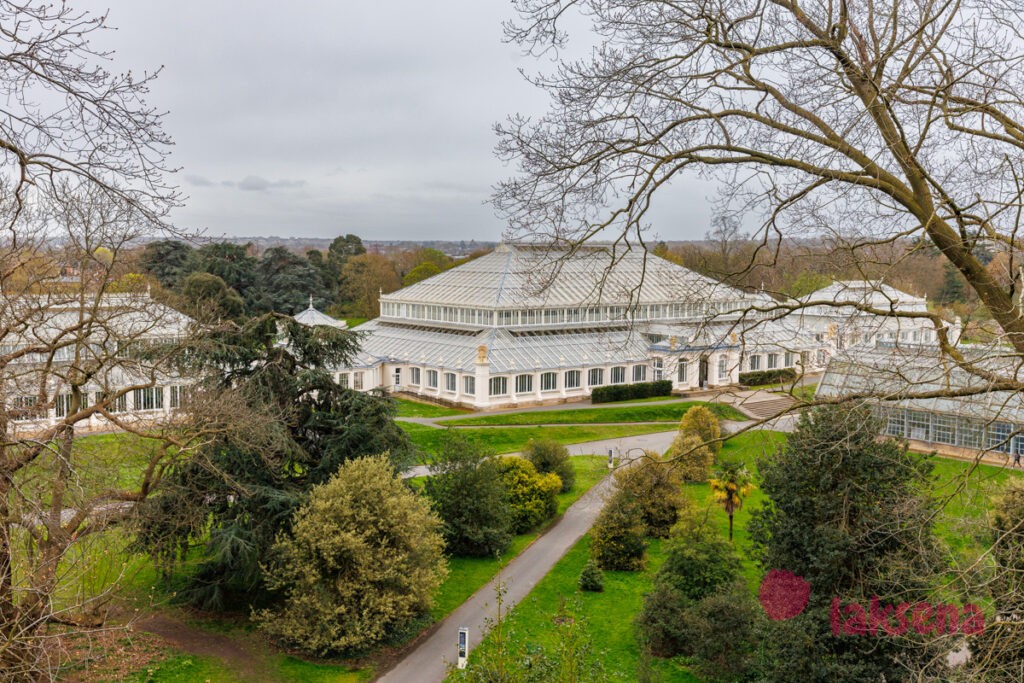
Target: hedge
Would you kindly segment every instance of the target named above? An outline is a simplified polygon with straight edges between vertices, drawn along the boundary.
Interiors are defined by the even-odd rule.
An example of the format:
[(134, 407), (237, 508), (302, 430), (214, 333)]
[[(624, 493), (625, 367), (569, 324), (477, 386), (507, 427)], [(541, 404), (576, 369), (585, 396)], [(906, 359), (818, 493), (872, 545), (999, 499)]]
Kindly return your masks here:
[(604, 403), (639, 399), (658, 396), (669, 396), (672, 392), (672, 383), (669, 379), (649, 382), (630, 384), (620, 384), (597, 387), (592, 390), (591, 399), (593, 403)]
[(778, 368), (769, 370), (753, 371), (739, 374), (739, 383), (743, 385), (754, 386), (783, 382), (794, 381), (797, 377), (797, 371), (793, 368)]

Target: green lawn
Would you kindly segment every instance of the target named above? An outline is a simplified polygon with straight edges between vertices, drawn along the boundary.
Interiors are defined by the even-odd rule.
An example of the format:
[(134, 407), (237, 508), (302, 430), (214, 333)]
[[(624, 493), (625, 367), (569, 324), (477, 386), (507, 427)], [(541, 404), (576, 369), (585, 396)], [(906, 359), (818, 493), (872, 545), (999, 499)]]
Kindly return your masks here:
[(603, 408), (592, 408), (540, 411), (488, 415), (444, 421), (443, 425), (468, 426), (501, 425), (578, 424), (646, 422), (678, 422), (682, 415), (693, 406), (707, 406), (722, 419), (743, 420), (747, 418), (730, 406), (701, 402), (682, 402), (664, 405), (638, 406), (618, 406)]
[[(604, 593), (579, 592), (577, 585), (579, 575), (589, 556), (589, 537), (585, 536), (571, 549), (508, 616), (503, 627), (513, 658), (521, 656), (528, 646), (541, 646), (549, 653), (555, 653), (558, 647), (553, 620), (563, 598), (576, 617), (582, 617), (592, 644), (592, 656), (600, 662), (610, 681), (630, 682), (638, 680), (641, 658), (641, 652), (633, 633), (633, 620), (642, 605), (644, 596), (652, 587), (654, 575), (663, 560), (662, 542), (655, 539), (649, 545), (647, 567), (641, 572), (604, 571)], [(674, 662), (654, 660), (650, 665), (667, 682), (694, 682), (698, 680)], [(493, 632), (471, 653), (471, 660), (492, 653), (495, 646)]]
[(358, 326), (368, 321), (370, 319), (368, 318), (350, 317), (352, 318), (346, 318), (345, 321), (347, 325), (350, 329)]
[(236, 683), (239, 679), (235, 672), (221, 664), (214, 658), (185, 655), (176, 655), (154, 663), (128, 680), (143, 682), (158, 681), (162, 683), (192, 683), (196, 681), (205, 681), (209, 683)]
[(666, 396), (656, 396), (641, 398), (625, 399), (621, 401), (611, 401), (605, 403), (607, 404), (618, 404), (641, 403), (646, 403), (664, 401), (679, 400), (681, 397), (677, 395), (668, 395)]
[[(130, 679), (142, 683), (154, 682), (167, 683), (191, 683), (204, 680), (209, 683), (242, 683), (246, 678), (215, 658), (189, 655), (175, 655), (150, 665)], [(311, 663), (288, 655), (277, 655), (259, 663), (257, 668), (265, 674), (267, 679), (290, 683), (359, 683), (373, 679), (373, 669), (352, 670), (338, 665)]]
[[(449, 574), (436, 596), (432, 616), (436, 620), (440, 620), (460, 605), (495, 575), (500, 567), (508, 563), (541, 534), (539, 529), (515, 537), (511, 546), (498, 558), (449, 558)], [(599, 456), (576, 456), (571, 459), (577, 474), (576, 481), (572, 489), (565, 493), (559, 494), (558, 514), (560, 515), (574, 502), (607, 474), (606, 458)]]
[(397, 417), (407, 417), (428, 418), (453, 416), (465, 414), (470, 411), (442, 406), (435, 404), (395, 397), (398, 407)]
[[(532, 427), (462, 429), (458, 431), (472, 442), (479, 444), (498, 454), (521, 451), (531, 439), (552, 439), (565, 444), (572, 444), (605, 439), (619, 438), (669, 430), (666, 426), (654, 424), (640, 425), (627, 425)], [(446, 430), (414, 423), (399, 422), (399, 426), (407, 432), (413, 442), (425, 453), (436, 453), (440, 446)]]

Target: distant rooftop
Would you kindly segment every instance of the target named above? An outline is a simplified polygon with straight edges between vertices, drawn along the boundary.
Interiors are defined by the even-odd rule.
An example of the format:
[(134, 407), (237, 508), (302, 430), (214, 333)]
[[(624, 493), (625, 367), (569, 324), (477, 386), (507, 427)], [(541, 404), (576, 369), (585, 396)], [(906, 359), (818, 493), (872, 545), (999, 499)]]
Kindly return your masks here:
[(340, 329), (347, 329), (347, 324), (344, 320), (339, 320), (323, 313), (314, 307), (312, 301), (311, 295), (308, 308), (295, 315), (294, 319), (301, 324), (308, 326), (328, 326)]

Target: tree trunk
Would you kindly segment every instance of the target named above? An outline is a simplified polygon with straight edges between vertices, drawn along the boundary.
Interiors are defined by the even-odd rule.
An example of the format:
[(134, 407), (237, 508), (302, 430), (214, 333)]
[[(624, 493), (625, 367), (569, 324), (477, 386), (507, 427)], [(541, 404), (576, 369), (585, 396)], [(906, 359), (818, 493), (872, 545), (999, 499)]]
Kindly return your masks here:
[(733, 514), (730, 513), (728, 516), (729, 522), (729, 530), (728, 537), (730, 542), (734, 541), (733, 540)]

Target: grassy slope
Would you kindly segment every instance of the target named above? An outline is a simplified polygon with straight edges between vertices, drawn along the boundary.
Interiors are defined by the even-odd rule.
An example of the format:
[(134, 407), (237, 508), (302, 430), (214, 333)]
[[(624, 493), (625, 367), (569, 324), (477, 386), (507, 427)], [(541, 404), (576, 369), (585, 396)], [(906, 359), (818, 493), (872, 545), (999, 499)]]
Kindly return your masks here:
[[(531, 439), (553, 439), (564, 444), (573, 444), (591, 441), (667, 431), (665, 426), (655, 424), (649, 425), (568, 426), (546, 427), (514, 427), (506, 430), (497, 428), (463, 429), (458, 430), (471, 441), (484, 446), (497, 454), (521, 451)], [(399, 423), (418, 447), (427, 453), (436, 453), (446, 430), (413, 423)]]
[(723, 419), (743, 420), (747, 418), (730, 406), (700, 402), (683, 402), (661, 405), (637, 406), (620, 406), (604, 408), (594, 408), (538, 411), (490, 415), (444, 421), (444, 425), (474, 426), (481, 425), (525, 425), (548, 424), (574, 424), (648, 422), (677, 422), (689, 408), (700, 405), (708, 407)]
[(465, 414), (470, 411), (465, 410), (450, 408), (434, 404), (400, 398), (394, 398), (398, 406), (397, 417), (407, 417), (428, 418), (453, 416)]

